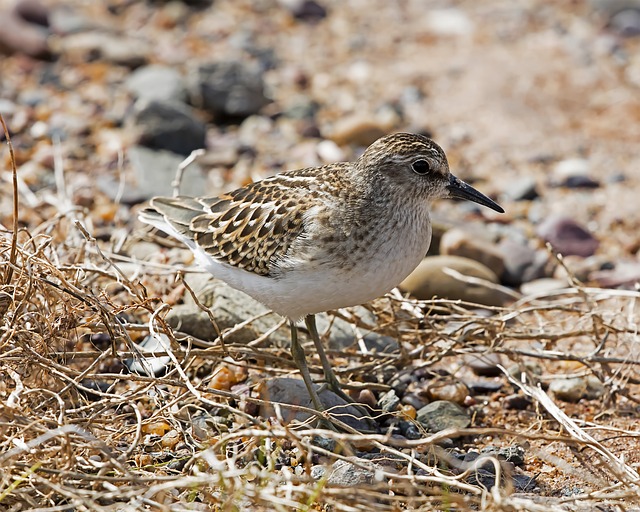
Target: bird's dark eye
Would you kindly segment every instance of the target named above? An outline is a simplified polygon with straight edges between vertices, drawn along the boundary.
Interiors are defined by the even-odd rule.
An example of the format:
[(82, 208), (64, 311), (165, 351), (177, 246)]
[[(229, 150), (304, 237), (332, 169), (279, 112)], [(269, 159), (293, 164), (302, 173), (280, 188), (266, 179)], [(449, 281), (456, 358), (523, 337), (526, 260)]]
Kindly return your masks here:
[(420, 175), (424, 175), (430, 171), (430, 167), (429, 163), (425, 160), (421, 159), (416, 161), (412, 164), (413, 171)]

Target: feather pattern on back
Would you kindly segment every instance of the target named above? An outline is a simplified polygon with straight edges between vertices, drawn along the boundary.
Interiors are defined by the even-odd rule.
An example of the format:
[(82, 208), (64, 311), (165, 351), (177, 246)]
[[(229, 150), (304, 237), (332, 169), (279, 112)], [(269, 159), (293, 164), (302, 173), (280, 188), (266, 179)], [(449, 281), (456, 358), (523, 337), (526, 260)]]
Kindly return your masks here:
[(183, 242), (192, 241), (208, 255), (222, 263), (262, 276), (274, 276), (285, 259), (292, 244), (306, 236), (305, 214), (312, 208), (317, 209), (334, 200), (331, 191), (322, 186), (322, 180), (317, 180), (317, 175), (322, 173), (339, 174), (345, 164), (335, 164), (321, 168), (311, 168), (283, 173), (216, 197), (195, 198), (180, 196), (174, 198), (158, 197), (152, 199), (149, 206), (140, 212), (141, 219), (156, 226), (165, 223), (181, 236)]

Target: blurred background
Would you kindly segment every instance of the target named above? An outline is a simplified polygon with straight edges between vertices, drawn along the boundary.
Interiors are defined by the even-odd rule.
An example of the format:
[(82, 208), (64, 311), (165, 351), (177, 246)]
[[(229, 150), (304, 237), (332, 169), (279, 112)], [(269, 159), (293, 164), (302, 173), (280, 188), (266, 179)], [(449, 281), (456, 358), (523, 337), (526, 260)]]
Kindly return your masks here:
[[(324, 501), (331, 510), (399, 510), (403, 492), (423, 511), (431, 492), (437, 507), (449, 510), (558, 510), (572, 496), (582, 500), (570, 511), (627, 509), (638, 500), (638, 318), (640, 261), (640, 0), (0, 0), (0, 111), (10, 130), (18, 173), (20, 234), (13, 238), (12, 159), (0, 132), (0, 393), (0, 426), (1, 506), (23, 511), (25, 505), (108, 510), (100, 492), (131, 510), (170, 510), (147, 501), (186, 504), (179, 510), (210, 510), (226, 494), (267, 505), (254, 510), (285, 509), (297, 478), (310, 471), (294, 498), (305, 511)], [(142, 229), (135, 213), (154, 195), (215, 195), (284, 170), (355, 159), (377, 138), (399, 130), (428, 134), (446, 150), (452, 172), (499, 202), (507, 212), (501, 215), (477, 205), (443, 200), (433, 205), (434, 235), (429, 255), (401, 287), (416, 299), (453, 299), (419, 303), (386, 298), (318, 321), (341, 380), (356, 383), (357, 400), (385, 411), (377, 419), (390, 444), (411, 452), (410, 473), (401, 474), (395, 452), (384, 453), (394, 478), (379, 482), (378, 468), (367, 477), (381, 494), (348, 491), (366, 458), (325, 482), (323, 460), (291, 429), (282, 441), (256, 435), (257, 429), (274, 427), (272, 412), (245, 398), (258, 397), (285, 404), (303, 404), (295, 386), (281, 386), (287, 397), (265, 386), (296, 370), (283, 350), (291, 335), (254, 300), (217, 285), (212, 293), (200, 274), (175, 275), (192, 264), (192, 253)], [(495, 429), (453, 438), (460, 462), (473, 463), (482, 448), (518, 467), (510, 484), (513, 467), (472, 479), (434, 480), (414, 462), (414, 445), (394, 443), (469, 424)], [(173, 342), (174, 356), (147, 358), (155, 378), (138, 377), (138, 349), (159, 350), (147, 332), (161, 318), (164, 332), (190, 336), (187, 347)], [(529, 493), (535, 484), (540, 495), (558, 498), (532, 507), (503, 500), (513, 490)], [(419, 463), (458, 468), (427, 444)], [(176, 372), (175, 356), (202, 395), (186, 390)], [(333, 440), (322, 451), (351, 454)], [(361, 503), (361, 508), (331, 506), (342, 501)], [(200, 303), (214, 310), (216, 330)], [(191, 162), (178, 177), (176, 170), (186, 158)], [(481, 306), (463, 310), (459, 299)], [(227, 344), (219, 350), (219, 326)], [(543, 394), (547, 389), (563, 410)], [(371, 451), (369, 442), (352, 446)]]
[[(170, 194), (177, 165), (195, 149), (205, 150), (183, 174), (180, 191), (187, 194), (215, 194), (282, 170), (356, 158), (376, 138), (395, 131), (419, 132), (433, 137), (448, 153), (452, 171), (502, 203), (508, 214), (499, 217), (472, 204), (438, 203), (435, 220), (470, 223), (484, 215), (493, 222), (481, 228), (488, 239), (516, 241), (519, 248), (540, 249), (546, 239), (566, 255), (602, 255), (592, 270), (621, 261), (634, 262), (639, 247), (637, 193), (640, 177), (640, 0), (521, 0), (347, 0), (84, 1), (6, 0), (0, 2), (0, 110), (9, 126), (16, 152), (23, 197), (21, 222), (34, 227), (59, 211), (60, 179), (64, 178), (66, 201), (87, 210), (92, 231), (107, 239), (115, 226), (132, 227), (131, 207), (157, 194)], [(0, 222), (10, 224), (9, 187), (3, 186)], [(3, 179), (7, 184), (9, 161), (5, 151)]]

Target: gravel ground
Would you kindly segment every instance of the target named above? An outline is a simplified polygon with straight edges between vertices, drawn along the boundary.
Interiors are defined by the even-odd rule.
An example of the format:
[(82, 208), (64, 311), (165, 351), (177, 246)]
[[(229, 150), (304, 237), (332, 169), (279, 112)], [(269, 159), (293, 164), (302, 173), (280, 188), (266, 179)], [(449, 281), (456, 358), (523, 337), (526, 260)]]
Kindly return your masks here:
[[(639, 506), (637, 285), (640, 280), (640, 210), (640, 3), (636, 0), (557, 1), (285, 0), (49, 2), (0, 0), (0, 110), (10, 130), (20, 182), (21, 270), (28, 268), (28, 236), (51, 238), (37, 260), (58, 287), (75, 286), (109, 310), (112, 322), (125, 321), (135, 342), (144, 339), (155, 296), (174, 307), (166, 322), (203, 342), (188, 375), (214, 390), (235, 393), (227, 400), (215, 394), (200, 404), (172, 373), (149, 397), (128, 387), (146, 382), (112, 377), (133, 364), (125, 357), (90, 356), (113, 347), (127, 354), (132, 348), (94, 319), (98, 306), (54, 301), (49, 282), (36, 297), (7, 278), (0, 289), (1, 332), (0, 367), (8, 371), (0, 378), (1, 462), (15, 464), (0, 483), (0, 500), (17, 510), (71, 503), (77, 510), (122, 503), (141, 508), (193, 501), (186, 491), (135, 503), (135, 494), (94, 501), (76, 496), (52, 486), (20, 487), (34, 460), (13, 453), (41, 413), (29, 400), (24, 418), (16, 416), (16, 393), (22, 379), (29, 389), (55, 390), (68, 415), (113, 449), (128, 443), (127, 464), (156, 479), (159, 445), (177, 461), (197, 455), (203, 447), (221, 444), (221, 430), (249, 440), (242, 417), (267, 419), (277, 414), (264, 403), (241, 404), (239, 397), (266, 398), (296, 405), (301, 396), (273, 396), (279, 384), (288, 391), (299, 389), (285, 380), (294, 371), (285, 349), (287, 330), (258, 306), (228, 290), (194, 292), (214, 313), (221, 329), (231, 329), (230, 352), (251, 346), (249, 363), (204, 353), (215, 345), (209, 316), (198, 309), (187, 289), (204, 287), (198, 277), (179, 284), (165, 265), (190, 265), (190, 253), (143, 231), (134, 214), (151, 195), (172, 193), (176, 168), (193, 150), (204, 149), (182, 175), (180, 190), (188, 195), (216, 194), (284, 170), (355, 158), (375, 139), (390, 132), (407, 131), (428, 134), (446, 150), (452, 171), (498, 201), (507, 211), (502, 215), (446, 200), (434, 205), (434, 239), (430, 256), (401, 290), (424, 302), (400, 302), (387, 298), (321, 322), (342, 380), (352, 380), (354, 398), (385, 411), (373, 428), (391, 431), (404, 443), (441, 430), (432, 418), (444, 418), (452, 429), (472, 428), (423, 452), (422, 464), (432, 455), (456, 476), (466, 468), (438, 452), (444, 450), (468, 464), (481, 449), (522, 448), (524, 460), (499, 452), (510, 473), (502, 502), (495, 494), (450, 506), (503, 510), (614, 510)], [(368, 487), (387, 478), (380, 507), (446, 508), (442, 500), (391, 499), (395, 492), (387, 464), (374, 458), (382, 450), (372, 441), (339, 466), (324, 452), (306, 458), (314, 482), (332, 464), (324, 497), (298, 489), (316, 508), (348, 506), (330, 491), (342, 485)], [(12, 210), (10, 153), (3, 149), (0, 194), (0, 225), (4, 227), (1, 261), (8, 262)], [(289, 483), (310, 442), (283, 440), (272, 470)], [(239, 496), (257, 508), (270, 500), (250, 489), (199, 494), (195, 502), (224, 508)], [(97, 409), (82, 387), (98, 386), (102, 414), (120, 414), (122, 432), (111, 439), (108, 426), (88, 427)], [(45, 336), (19, 337), (34, 330), (33, 319), (18, 315), (21, 292), (27, 309), (51, 308)], [(461, 286), (443, 267), (492, 282), (493, 286)], [(355, 326), (377, 355), (367, 360), (352, 345)], [(55, 365), (61, 351), (75, 354), (67, 380)], [(194, 417), (183, 414), (188, 405), (212, 415), (196, 433)], [(125, 279), (99, 259), (96, 247), (120, 265)], [(134, 405), (108, 405), (116, 394), (132, 393)], [(463, 481), (488, 488), (494, 472)], [(171, 468), (170, 475), (194, 474), (195, 464)], [(73, 225), (78, 219), (95, 240), (87, 242)], [(158, 363), (158, 376), (175, 362), (166, 358)], [(136, 436), (124, 426), (139, 421), (143, 428)], [(480, 496), (461, 486), (452, 495)], [(31, 373), (28, 364), (44, 364), (38, 353), (50, 363)], [(265, 316), (236, 329), (251, 314)], [(255, 475), (232, 485), (255, 485)], [(554, 400), (549, 406), (536, 390), (543, 390)], [(435, 295), (455, 302), (426, 302)], [(179, 391), (181, 403), (163, 396)], [(483, 306), (462, 308), (459, 299)], [(72, 393), (68, 381), (84, 383)], [(400, 485), (395, 496), (411, 494)], [(49, 470), (62, 472), (60, 459)], [(259, 339), (269, 331), (271, 344)]]

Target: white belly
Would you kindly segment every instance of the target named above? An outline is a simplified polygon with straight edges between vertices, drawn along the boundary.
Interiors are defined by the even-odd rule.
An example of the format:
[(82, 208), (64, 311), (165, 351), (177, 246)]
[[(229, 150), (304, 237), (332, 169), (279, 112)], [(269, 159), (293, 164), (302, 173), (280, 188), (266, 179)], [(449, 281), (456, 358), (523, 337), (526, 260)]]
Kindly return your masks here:
[(431, 237), (429, 219), (417, 231), (415, 225), (406, 233), (395, 232), (388, 240), (384, 240), (357, 259), (356, 263), (345, 268), (335, 260), (318, 265), (301, 262), (277, 278), (261, 276), (222, 264), (196, 254), (197, 261), (216, 277), (251, 296), (282, 316), (297, 320), (309, 314), (361, 304), (383, 295), (397, 285), (415, 269), (427, 252)]
[(371, 260), (348, 272), (339, 272), (328, 270), (317, 272), (307, 272), (291, 273), (279, 280), (277, 287), (281, 290), (276, 294), (271, 295), (268, 307), (279, 313), (291, 318), (299, 318), (308, 314), (315, 314), (323, 311), (362, 304), (383, 295), (397, 285), (413, 271), (425, 254), (394, 261)]

